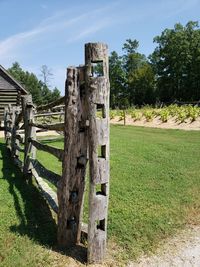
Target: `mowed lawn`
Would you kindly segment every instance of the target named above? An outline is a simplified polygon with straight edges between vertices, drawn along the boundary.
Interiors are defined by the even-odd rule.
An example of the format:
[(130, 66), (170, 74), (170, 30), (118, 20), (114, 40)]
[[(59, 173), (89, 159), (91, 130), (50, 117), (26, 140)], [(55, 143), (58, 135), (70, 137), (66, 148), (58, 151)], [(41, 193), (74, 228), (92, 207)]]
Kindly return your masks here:
[[(141, 252), (146, 252), (154, 250), (160, 241), (189, 223), (200, 224), (200, 132), (196, 131), (166, 130), (128, 126), (113, 125), (111, 129), (111, 168), (110, 191), (109, 214), (108, 229), (109, 243), (121, 252), (115, 253), (119, 259), (131, 259), (139, 256)], [(1, 144), (0, 183), (0, 265), (8, 267), (11, 260), (13, 266), (23, 266), (18, 264), (23, 257), (30, 264), (25, 266), (46, 266), (52, 264), (52, 255), (49, 254), (48, 247), (55, 247), (56, 239), (55, 232), (56, 226), (45, 202), (40, 196), (36, 187), (32, 184), (28, 184), (23, 180), (22, 176), (12, 164), (6, 153), (4, 144)], [(44, 165), (57, 173), (61, 173), (61, 163), (47, 153), (38, 151), (38, 158)], [(63, 147), (63, 140), (55, 142), (43, 141), (47, 144), (58, 147)]]

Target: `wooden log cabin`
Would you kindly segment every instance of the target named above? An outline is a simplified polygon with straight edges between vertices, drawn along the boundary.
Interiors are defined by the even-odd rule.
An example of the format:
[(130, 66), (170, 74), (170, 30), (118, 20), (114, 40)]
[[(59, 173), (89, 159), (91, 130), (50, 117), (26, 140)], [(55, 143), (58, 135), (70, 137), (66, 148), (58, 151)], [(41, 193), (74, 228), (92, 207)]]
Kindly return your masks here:
[(21, 95), (23, 95), (27, 94), (27, 92), (23, 86), (17, 81), (0, 65), (0, 126), (2, 126), (4, 114), (4, 108), (10, 104), (13, 106), (17, 106), (21, 105)]

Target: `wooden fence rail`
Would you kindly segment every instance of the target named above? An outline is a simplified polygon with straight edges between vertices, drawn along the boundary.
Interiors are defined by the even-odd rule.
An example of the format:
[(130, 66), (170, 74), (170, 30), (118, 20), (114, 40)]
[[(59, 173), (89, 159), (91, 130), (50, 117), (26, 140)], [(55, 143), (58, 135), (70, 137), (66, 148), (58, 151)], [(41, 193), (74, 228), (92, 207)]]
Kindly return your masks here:
[[(68, 67), (67, 74), (65, 96), (54, 102), (43, 106), (35, 107), (32, 101), (32, 97), (28, 95), (22, 97), (22, 109), (9, 106), (5, 109), (4, 120), (6, 143), (17, 166), (22, 170), (25, 177), (34, 177), (40, 190), (52, 209), (57, 213), (58, 219), (57, 235), (59, 247), (63, 249), (72, 246), (81, 242), (81, 232), (87, 233), (88, 249), (88, 262), (102, 262), (105, 257), (106, 249), (108, 200), (109, 196), (109, 88), (108, 65), (108, 56), (107, 45), (100, 43), (89, 43), (85, 45), (85, 64), (78, 67)], [(60, 131), (64, 132), (64, 149), (55, 148), (37, 140), (37, 133), (38, 129)], [(41, 150), (51, 154), (62, 162), (62, 174), (61, 176), (45, 168), (37, 159), (37, 150)], [(87, 163), (89, 163), (89, 215), (88, 224), (83, 224), (82, 216), (84, 203), (85, 179)], [(101, 65), (102, 72), (95, 76), (95, 64)], [(52, 183), (57, 190), (57, 192), (50, 187), (46, 180)], [(52, 118), (43, 122), (39, 121), (45, 117)], [(101, 111), (101, 119), (96, 113)], [(57, 109), (54, 107), (63, 104)], [(64, 116), (64, 122), (60, 122)], [(51, 123), (54, 119), (57, 123)], [(51, 110), (62, 110), (58, 112)]]

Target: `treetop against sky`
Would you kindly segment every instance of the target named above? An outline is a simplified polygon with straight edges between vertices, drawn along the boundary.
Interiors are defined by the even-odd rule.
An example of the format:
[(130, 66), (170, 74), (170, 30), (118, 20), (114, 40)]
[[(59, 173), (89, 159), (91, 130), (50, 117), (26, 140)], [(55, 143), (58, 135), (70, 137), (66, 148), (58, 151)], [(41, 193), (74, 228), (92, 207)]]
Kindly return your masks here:
[(136, 39), (140, 42), (139, 51), (147, 56), (152, 53), (155, 47), (153, 39), (156, 35), (160, 35), (165, 28), (172, 28), (175, 23), (179, 22), (185, 25), (189, 20), (197, 21), (199, 18), (200, 0), (140, 0), (142, 1), (131, 0), (107, 1), (109, 0), (95, 1), (70, 1), (62, 0), (58, 1), (48, 0), (41, 0), (30, 1), (22, 0), (18, 1), (10, 0), (0, 0), (0, 6), (1, 14), (5, 15), (0, 17), (1, 28), (0, 35), (0, 63), (7, 68), (10, 67), (13, 62), (18, 61), (22, 67), (39, 75), (41, 66), (45, 64), (51, 68), (54, 75), (52, 82), (52, 87), (57, 86), (64, 93), (65, 68), (69, 65), (78, 65), (84, 63), (83, 51), (84, 47), (84, 43), (98, 41), (107, 43), (110, 51), (116, 50), (120, 54), (122, 45), (127, 38)]

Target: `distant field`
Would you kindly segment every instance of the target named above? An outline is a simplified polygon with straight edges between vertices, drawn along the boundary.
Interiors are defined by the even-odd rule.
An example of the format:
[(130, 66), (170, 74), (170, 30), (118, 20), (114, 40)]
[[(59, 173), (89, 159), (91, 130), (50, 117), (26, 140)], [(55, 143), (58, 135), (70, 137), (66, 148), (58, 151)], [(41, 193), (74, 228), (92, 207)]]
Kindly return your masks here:
[[(127, 126), (111, 125), (111, 170), (109, 216), (108, 226), (109, 242), (112, 246), (116, 243), (116, 256), (119, 260), (135, 258), (141, 253), (154, 250), (161, 239), (165, 238), (188, 223), (200, 223), (200, 174), (199, 170), (200, 154), (200, 137), (199, 132), (188, 132), (176, 130), (166, 130)], [(37, 250), (41, 247), (41, 256), (38, 260), (40, 264), (49, 264), (49, 254), (39, 245), (52, 246), (56, 240), (53, 233), (55, 226), (51, 221), (49, 215), (47, 220), (42, 215), (43, 209), (48, 216), (45, 203), (41, 200), (31, 202), (30, 195), (34, 192), (34, 196), (40, 196), (33, 187), (25, 184), (22, 180), (22, 176), (17, 172), (13, 170), (7, 156), (5, 160), (10, 169), (4, 169), (6, 176), (0, 172), (0, 199), (1, 203), (0, 214), (1, 218), (0, 223), (0, 241), (10, 238), (7, 248), (0, 242), (0, 267), (2, 257), (16, 255), (19, 263), (21, 253), (29, 262), (33, 262), (32, 266), (38, 266), (34, 257), (30, 251)], [(38, 159), (47, 167), (60, 174), (61, 164), (53, 156), (49, 156), (44, 152), (38, 151)], [(44, 142), (57, 147), (63, 147), (63, 141), (53, 142)], [(39, 236), (40, 231), (46, 227), (50, 229)], [(25, 239), (27, 248), (22, 244)], [(15, 264), (13, 256), (13, 266), (20, 266)], [(3, 145), (1, 144), (2, 150), (5, 156)], [(9, 177), (15, 172), (15, 177)], [(45, 206), (40, 208), (40, 203)], [(19, 201), (14, 201), (17, 197)], [(2, 160), (0, 169), (2, 169)]]
[(137, 121), (144, 119), (148, 122), (152, 121), (153, 119), (157, 118), (163, 123), (165, 123), (169, 121), (169, 119), (173, 118), (178, 123), (190, 122), (191, 123), (197, 120), (200, 116), (200, 107), (190, 105), (180, 106), (179, 106), (175, 104), (160, 108), (151, 108), (153, 107), (147, 105), (142, 108), (130, 108), (125, 110), (125, 114), (122, 110), (111, 110), (110, 112), (110, 116), (111, 120), (115, 118), (115, 117), (119, 117), (119, 120), (123, 120), (126, 112), (126, 115), (130, 116), (134, 122)]

